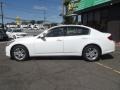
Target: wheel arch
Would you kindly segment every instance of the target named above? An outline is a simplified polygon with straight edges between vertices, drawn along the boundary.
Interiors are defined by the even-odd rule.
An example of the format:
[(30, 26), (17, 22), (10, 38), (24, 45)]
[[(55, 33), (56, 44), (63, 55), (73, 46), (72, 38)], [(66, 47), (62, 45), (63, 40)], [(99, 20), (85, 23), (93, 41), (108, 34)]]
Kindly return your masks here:
[(16, 44), (15, 46), (14, 44), (10, 50), (10, 56), (12, 53), (12, 49), (17, 46), (23, 46), (27, 51), (29, 56), (29, 51), (27, 47), (24, 45), (20, 44)]
[(98, 47), (100, 51), (100, 55), (102, 55), (102, 48), (97, 44), (92, 43), (90, 44), (85, 45), (82, 51), (82, 56), (83, 54), (83, 52), (86, 47), (90, 45), (97, 46)]

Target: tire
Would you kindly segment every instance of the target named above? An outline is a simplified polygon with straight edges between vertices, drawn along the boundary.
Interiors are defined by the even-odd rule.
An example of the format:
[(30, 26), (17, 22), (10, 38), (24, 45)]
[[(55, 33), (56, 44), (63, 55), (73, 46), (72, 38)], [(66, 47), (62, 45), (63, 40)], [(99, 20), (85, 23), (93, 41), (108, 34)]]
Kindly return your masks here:
[(28, 51), (25, 47), (21, 45), (16, 45), (18, 46), (14, 46), (11, 51), (11, 58), (16, 60), (19, 61), (24, 61), (28, 59), (29, 55)]
[(99, 60), (100, 54), (101, 54), (100, 49), (98, 46), (94, 45), (90, 45), (86, 46), (83, 50), (83, 56), (85, 60), (92, 62)]

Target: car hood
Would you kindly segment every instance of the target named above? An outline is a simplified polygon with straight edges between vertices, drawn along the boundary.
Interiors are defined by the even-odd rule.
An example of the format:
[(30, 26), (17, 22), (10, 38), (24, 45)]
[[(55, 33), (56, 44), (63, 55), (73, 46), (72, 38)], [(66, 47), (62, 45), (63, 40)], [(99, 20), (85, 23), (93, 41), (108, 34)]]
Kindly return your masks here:
[(18, 43), (19, 42), (25, 42), (25, 43), (33, 41), (34, 38), (35, 40), (35, 37), (33, 36), (28, 36), (26, 37), (14, 39), (16, 40), (14, 41)]

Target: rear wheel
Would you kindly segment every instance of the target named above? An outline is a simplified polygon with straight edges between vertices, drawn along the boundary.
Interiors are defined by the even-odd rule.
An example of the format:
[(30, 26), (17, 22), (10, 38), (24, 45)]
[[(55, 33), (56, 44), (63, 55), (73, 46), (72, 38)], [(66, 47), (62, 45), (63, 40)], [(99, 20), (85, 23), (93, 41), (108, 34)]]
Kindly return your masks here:
[(27, 60), (29, 56), (28, 51), (25, 47), (21, 45), (16, 45), (18, 46), (14, 46), (11, 51), (11, 58), (12, 58), (18, 61), (22, 61)]
[(92, 45), (88, 45), (88, 46), (84, 48), (83, 52), (83, 56), (85, 59), (86, 60), (92, 62), (98, 60), (99, 60), (100, 54), (100, 48), (98, 46)]

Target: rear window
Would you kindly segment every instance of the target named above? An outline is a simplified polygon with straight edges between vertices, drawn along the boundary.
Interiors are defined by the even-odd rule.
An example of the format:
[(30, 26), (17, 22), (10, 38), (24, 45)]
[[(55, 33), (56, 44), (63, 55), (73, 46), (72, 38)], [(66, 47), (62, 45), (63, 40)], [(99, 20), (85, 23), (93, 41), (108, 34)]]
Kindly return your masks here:
[(82, 27), (67, 27), (66, 35), (68, 36), (81, 35), (88, 35), (90, 30), (86, 28)]

